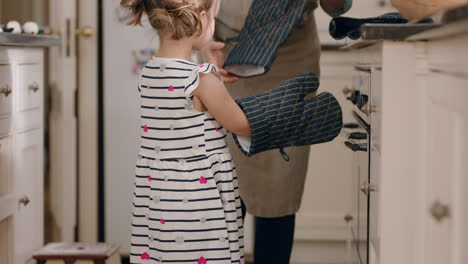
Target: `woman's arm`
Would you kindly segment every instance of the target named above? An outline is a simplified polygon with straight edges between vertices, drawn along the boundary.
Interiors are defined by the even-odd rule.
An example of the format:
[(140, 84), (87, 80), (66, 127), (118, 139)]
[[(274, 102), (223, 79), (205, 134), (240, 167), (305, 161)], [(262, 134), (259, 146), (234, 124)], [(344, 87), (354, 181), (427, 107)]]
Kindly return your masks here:
[(198, 98), (203, 104), (212, 116), (225, 128), (232, 133), (241, 136), (250, 136), (250, 124), (245, 114), (229, 94), (222, 81), (213, 74), (201, 74), (199, 87), (191, 94)]

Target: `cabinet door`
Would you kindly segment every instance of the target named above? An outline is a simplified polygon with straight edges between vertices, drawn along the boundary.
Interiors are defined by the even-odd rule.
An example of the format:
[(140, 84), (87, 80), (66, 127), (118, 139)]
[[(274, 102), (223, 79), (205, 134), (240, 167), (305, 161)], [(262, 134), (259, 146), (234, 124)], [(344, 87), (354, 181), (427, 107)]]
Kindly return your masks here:
[(438, 264), (442, 263), (459, 264), (466, 263), (467, 240), (466, 236), (468, 224), (467, 217), (467, 208), (468, 142), (467, 138), (468, 132), (468, 114), (466, 101), (468, 94), (467, 79), (442, 74), (432, 73), (428, 80), (428, 90), (425, 96), (426, 108), (428, 112), (426, 132), (426, 165), (427, 171), (426, 196), (427, 220), (425, 224), (425, 232), (424, 263), (431, 264)]
[(41, 129), (37, 129), (21, 134), (15, 136), (15, 148), (14, 173), (16, 200), (16, 213), (14, 217), (15, 257), (15, 263), (22, 264), (30, 262), (33, 252), (39, 249), (43, 244), (44, 223), (43, 188), (43, 141)]
[(18, 110), (21, 111), (37, 108), (43, 105), (43, 96), (44, 92), (43, 77), (43, 68), (42, 64), (25, 64), (23, 65), (18, 65), (18, 71), (19, 75), (18, 82), (18, 95)]
[(13, 83), (13, 69), (11, 65), (1, 65), (0, 63), (0, 116), (3, 115), (8, 115), (12, 113)]
[(13, 259), (12, 253), (13, 251), (13, 236), (12, 231), (13, 223), (12, 218), (15, 211), (15, 201), (12, 188), (11, 161), (11, 155), (10, 138), (0, 139), (0, 263), (11, 264)]

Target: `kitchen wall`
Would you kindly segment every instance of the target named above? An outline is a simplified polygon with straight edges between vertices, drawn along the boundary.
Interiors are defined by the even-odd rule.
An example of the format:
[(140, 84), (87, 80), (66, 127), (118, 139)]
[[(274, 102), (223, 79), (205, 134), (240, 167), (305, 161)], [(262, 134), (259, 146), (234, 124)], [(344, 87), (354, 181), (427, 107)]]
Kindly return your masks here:
[(22, 23), (29, 21), (34, 21), (40, 24), (47, 24), (48, 6), (48, 0), (0, 0), (0, 24), (4, 24), (11, 20), (16, 20)]
[(106, 241), (120, 244), (123, 253), (129, 252), (130, 222), (134, 168), (137, 156), (137, 151), (139, 140), (139, 111), (137, 89), (138, 76), (131, 71), (134, 60), (131, 52), (145, 48), (157, 48), (158, 39), (155, 33), (143, 27), (131, 27), (118, 20), (118, 8), (121, 0), (103, 0), (104, 21), (103, 25), (104, 43), (104, 102), (105, 178), (105, 225)]

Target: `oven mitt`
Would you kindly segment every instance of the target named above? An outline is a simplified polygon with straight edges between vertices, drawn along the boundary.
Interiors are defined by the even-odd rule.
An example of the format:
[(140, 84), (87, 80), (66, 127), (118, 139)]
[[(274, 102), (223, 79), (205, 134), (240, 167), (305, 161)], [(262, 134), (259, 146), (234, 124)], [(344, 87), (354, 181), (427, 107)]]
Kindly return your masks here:
[(277, 55), (279, 47), (284, 44), (293, 31), (294, 27), (300, 23), (305, 12), (312, 7), (309, 0), (254, 0), (249, 10), (249, 13), (238, 37), (237, 42), (233, 49), (228, 56), (223, 67), (230, 73), (239, 77), (250, 77), (264, 74), (269, 71)]
[[(358, 40), (361, 36), (360, 29), (363, 24), (405, 24), (409, 22), (408, 20), (403, 17), (397, 12), (391, 12), (378, 17), (368, 18), (360, 18), (338, 17), (331, 20), (329, 27), (329, 32), (332, 37), (338, 40), (348, 37), (354, 40)], [(415, 23), (420, 24), (428, 23), (430, 24), (434, 23), (434, 20), (430, 18), (426, 18), (415, 22)]]
[(347, 37), (356, 40), (360, 38), (360, 29), (361, 25), (368, 23), (377, 24), (403, 24), (408, 22), (408, 20), (404, 18), (397, 12), (391, 12), (393, 13), (388, 13), (381, 16), (370, 18), (363, 18), (337, 17), (332, 19), (329, 25), (329, 32), (332, 37), (337, 40), (343, 39)]
[(313, 73), (305, 73), (286, 82), (280, 86), (263, 93), (238, 99), (236, 101), (246, 115), (250, 123), (251, 137), (242, 137), (233, 135), (236, 144), (245, 155), (250, 156), (260, 152), (292, 146), (312, 145), (331, 141), (340, 134), (343, 124), (341, 107), (334, 96), (326, 92), (320, 94), (310, 99), (304, 100), (305, 96), (314, 92), (318, 89), (319, 81)]

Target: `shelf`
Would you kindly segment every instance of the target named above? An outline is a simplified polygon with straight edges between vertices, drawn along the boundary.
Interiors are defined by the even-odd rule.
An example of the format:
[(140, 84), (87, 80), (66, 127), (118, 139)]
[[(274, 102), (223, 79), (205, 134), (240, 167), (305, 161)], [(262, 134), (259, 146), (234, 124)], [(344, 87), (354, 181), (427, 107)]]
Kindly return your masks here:
[(17, 34), (9, 33), (0, 33), (0, 45), (12, 46), (35, 47), (41, 47), (60, 46), (62, 43), (60, 36), (40, 35)]

